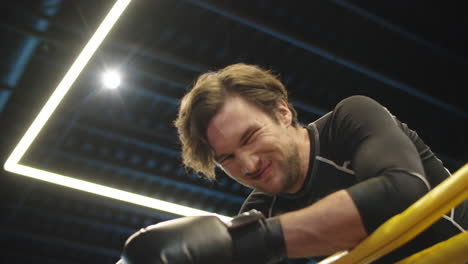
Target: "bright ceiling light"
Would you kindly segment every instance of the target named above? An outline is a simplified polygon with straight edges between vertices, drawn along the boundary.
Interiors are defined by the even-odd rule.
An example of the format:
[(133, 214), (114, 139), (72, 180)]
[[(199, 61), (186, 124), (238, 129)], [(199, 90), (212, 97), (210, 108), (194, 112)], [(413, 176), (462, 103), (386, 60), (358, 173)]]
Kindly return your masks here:
[(77, 179), (71, 176), (63, 175), (19, 164), (19, 162), (31, 145), (50, 117), (54, 112), (77, 78), (94, 54), (112, 28), (129, 4), (131, 0), (117, 0), (94, 34), (86, 45), (37, 116), (9, 157), (4, 165), (5, 170), (25, 176), (57, 184), (76, 189), (112, 198), (131, 203), (167, 212), (172, 214), (185, 216), (192, 215), (216, 215), (226, 222), (230, 217), (219, 215), (213, 213), (171, 203), (109, 187)]
[(102, 76), (102, 80), (104, 87), (108, 88), (109, 89), (115, 89), (119, 87), (121, 83), (121, 76), (117, 71), (113, 71), (109, 70), (109, 71), (104, 72)]

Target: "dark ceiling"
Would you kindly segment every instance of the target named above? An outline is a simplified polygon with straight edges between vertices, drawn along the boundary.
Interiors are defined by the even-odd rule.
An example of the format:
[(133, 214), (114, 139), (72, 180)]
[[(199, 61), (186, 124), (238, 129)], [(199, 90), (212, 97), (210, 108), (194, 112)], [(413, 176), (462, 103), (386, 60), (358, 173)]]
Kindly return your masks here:
[[(466, 102), (468, 60), (467, 15), (454, 1), (388, 1), (334, 0), (330, 1), (212, 0), (134, 0), (119, 22), (80, 76), (21, 162), (30, 166), (213, 212), (234, 216), (250, 190), (223, 176), (217, 182), (210, 182), (184, 170), (180, 163), (179, 146), (172, 122), (175, 118), (179, 100), (198, 74), (237, 62), (258, 64), (277, 73), (289, 88), (291, 100), (297, 108), (302, 123), (313, 121), (347, 96), (361, 94), (373, 97), (420, 134), (452, 172), (467, 161), (468, 108)], [(125, 239), (140, 227), (176, 217), (169, 214), (1, 171), (2, 214), (0, 229), (2, 237), (0, 263), (115, 263)], [(0, 20), (1, 45), (0, 52), (0, 120), (2, 164), (16, 145), (109, 9), (114, 1), (72, 0), (2, 1)], [(99, 80), (101, 73), (108, 68), (117, 68), (124, 76), (119, 90), (105, 90)]]

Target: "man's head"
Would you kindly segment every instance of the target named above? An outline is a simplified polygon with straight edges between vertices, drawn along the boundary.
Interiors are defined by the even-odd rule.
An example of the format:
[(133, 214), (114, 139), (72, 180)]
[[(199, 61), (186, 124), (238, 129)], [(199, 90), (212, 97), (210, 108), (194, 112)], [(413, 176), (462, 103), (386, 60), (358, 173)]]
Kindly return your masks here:
[[(272, 124), (281, 125), (282, 114), (286, 111), (290, 116), (289, 126), (298, 127), (297, 114), (293, 107), (287, 103), (288, 99), (287, 92), (283, 84), (271, 73), (256, 66), (241, 64), (235, 64), (215, 72), (211, 72), (201, 75), (195, 83), (193, 88), (182, 100), (178, 117), (175, 122), (182, 145), (182, 152), (184, 164), (210, 178), (215, 178), (214, 171), (216, 161), (214, 156), (219, 154), (213, 147), (207, 134), (207, 130), (215, 116), (232, 101), (241, 102), (242, 106), (238, 110), (240, 114), (249, 114), (238, 119), (237, 123), (248, 118), (262, 115), (269, 118)], [(225, 141), (233, 141), (235, 138), (226, 138)], [(236, 174), (231, 176), (237, 179)], [(226, 169), (221, 163), (222, 169)]]

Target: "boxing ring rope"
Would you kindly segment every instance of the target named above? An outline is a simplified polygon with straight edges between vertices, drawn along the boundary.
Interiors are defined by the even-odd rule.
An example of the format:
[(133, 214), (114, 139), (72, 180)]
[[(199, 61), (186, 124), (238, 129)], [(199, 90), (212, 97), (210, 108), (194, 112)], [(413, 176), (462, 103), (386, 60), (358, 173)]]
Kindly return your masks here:
[(419, 264), (452, 263), (468, 263), (468, 232), (463, 232), (445, 241), (439, 243), (427, 249), (421, 251), (394, 264)]
[[(468, 163), (467, 163), (457, 171), (450, 177), (444, 181), (401, 213), (388, 220), (362, 242), (349, 252), (340, 252), (330, 257), (323, 260), (318, 264), (364, 264), (369, 263), (387, 254), (401, 246), (416, 236), (439, 219), (453, 208), (468, 198)], [(400, 264), (410, 264), (421, 263), (430, 264), (441, 263), (439, 258), (443, 257), (444, 263), (468, 263), (468, 255), (466, 253), (468, 246), (468, 237), (467, 232), (465, 232), (417, 253), (397, 263)]]

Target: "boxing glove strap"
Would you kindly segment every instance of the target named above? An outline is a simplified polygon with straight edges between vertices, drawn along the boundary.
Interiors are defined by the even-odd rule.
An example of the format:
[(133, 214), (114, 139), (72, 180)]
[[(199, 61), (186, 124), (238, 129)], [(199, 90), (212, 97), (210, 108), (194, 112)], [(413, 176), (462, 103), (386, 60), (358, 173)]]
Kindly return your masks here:
[(286, 252), (280, 221), (278, 217), (267, 219), (259, 212), (254, 209), (235, 218), (227, 224), (229, 232), (233, 240), (234, 260), (239, 263), (274, 263), (280, 260), (285, 256)]

